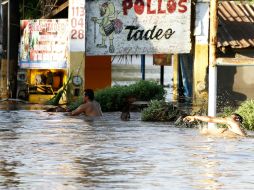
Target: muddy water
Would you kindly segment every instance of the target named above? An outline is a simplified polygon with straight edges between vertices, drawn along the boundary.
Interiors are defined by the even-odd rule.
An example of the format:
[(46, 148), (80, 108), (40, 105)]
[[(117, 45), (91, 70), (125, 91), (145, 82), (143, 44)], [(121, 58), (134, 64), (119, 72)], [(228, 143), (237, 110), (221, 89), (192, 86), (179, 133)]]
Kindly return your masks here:
[(0, 111), (0, 189), (57, 189), (61, 190), (84, 189), (92, 190), (119, 189), (147, 190), (176, 189), (183, 190), (198, 189), (202, 190), (233, 189), (254, 189), (254, 138), (235, 139), (217, 138), (211, 138), (199, 135), (196, 129), (187, 129), (175, 128), (171, 123), (145, 123), (140, 121), (140, 114), (131, 113), (132, 120), (128, 122), (119, 121), (119, 113), (105, 113), (102, 119), (95, 121), (87, 121), (82, 117), (68, 117), (61, 113), (48, 113), (38, 110), (34, 111), (21, 110), (17, 111)]

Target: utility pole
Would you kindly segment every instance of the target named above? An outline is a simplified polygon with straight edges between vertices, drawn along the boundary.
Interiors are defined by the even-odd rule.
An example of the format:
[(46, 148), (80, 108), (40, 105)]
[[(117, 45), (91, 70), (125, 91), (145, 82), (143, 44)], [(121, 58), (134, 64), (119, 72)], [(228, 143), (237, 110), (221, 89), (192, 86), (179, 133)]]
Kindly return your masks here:
[[(209, 43), (209, 87), (208, 106), (208, 115), (211, 116), (216, 116), (217, 94), (217, 75), (216, 56), (217, 41), (218, 21), (218, 16), (217, 10), (218, 4), (218, 0), (210, 0), (210, 18)], [(216, 125), (209, 122), (208, 127), (213, 127)]]
[(7, 89), (8, 97), (11, 98), (16, 98), (17, 83), (18, 57), (18, 48), (20, 28), (19, 23), (20, 18), (19, 11), (19, 1), (17, 0), (8, 0), (7, 27), (7, 71), (6, 75), (7, 83)]
[(3, 54), (3, 20), (2, 5), (2, 0), (0, 0), (0, 4), (1, 2), (0, 7), (0, 71), (1, 69), (1, 61)]
[(142, 76), (142, 80), (145, 80), (145, 55), (143, 55), (145, 54), (141, 55), (141, 68)]
[(7, 83), (7, 89), (8, 97), (10, 97), (10, 1), (8, 1), (7, 16), (7, 68), (6, 73), (7, 71), (6, 75)]

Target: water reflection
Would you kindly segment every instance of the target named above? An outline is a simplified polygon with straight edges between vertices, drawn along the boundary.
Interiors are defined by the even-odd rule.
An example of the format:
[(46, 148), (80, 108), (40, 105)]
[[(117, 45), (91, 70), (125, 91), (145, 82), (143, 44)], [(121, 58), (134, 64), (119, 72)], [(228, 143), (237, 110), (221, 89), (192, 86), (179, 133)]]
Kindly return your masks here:
[(176, 128), (169, 123), (145, 123), (140, 121), (140, 114), (131, 113), (131, 121), (125, 123), (119, 119), (120, 113), (105, 113), (102, 119), (87, 122), (83, 117), (68, 117), (61, 113), (49, 113), (38, 110), (33, 111), (17, 110), (15, 111), (0, 111), (0, 189), (97, 189), (101, 190), (108, 189), (195, 189), (206, 189), (210, 190), (221, 189), (253, 189), (254, 168), (253, 164), (254, 158), (253, 138), (238, 139), (212, 138), (198, 135), (196, 129), (188, 129)]
[(0, 184), (2, 187), (11, 188), (17, 187), (20, 183), (19, 182), (19, 178), (18, 180), (17, 173), (16, 174), (15, 169), (21, 165), (19, 162), (9, 162), (6, 160), (2, 160), (1, 158), (0, 165), (0, 182), (1, 180)]

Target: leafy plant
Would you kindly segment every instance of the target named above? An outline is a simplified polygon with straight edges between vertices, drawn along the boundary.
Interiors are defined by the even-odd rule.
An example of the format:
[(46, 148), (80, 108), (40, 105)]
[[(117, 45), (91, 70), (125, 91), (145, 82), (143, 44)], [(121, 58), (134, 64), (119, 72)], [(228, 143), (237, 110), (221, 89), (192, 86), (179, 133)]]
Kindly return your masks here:
[[(236, 113), (240, 114), (243, 118), (243, 121), (242, 126), (247, 129), (250, 130), (254, 130), (254, 100), (246, 100), (248, 101), (244, 101), (237, 109), (235, 109), (231, 107), (225, 107), (223, 111), (220, 115), (222, 117), (226, 117), (232, 114), (232, 113)], [(224, 125), (220, 125), (221, 127), (225, 127)]]
[[(95, 92), (95, 98), (100, 104), (103, 112), (112, 111), (120, 111), (125, 105), (126, 107), (127, 99), (131, 97), (134, 99), (142, 101), (149, 101), (153, 99), (163, 100), (164, 98), (165, 92), (163, 88), (163, 86), (159, 85), (155, 82), (151, 81), (139, 81), (135, 83), (128, 86), (115, 86), (106, 88)], [(82, 97), (79, 97), (76, 102), (70, 103), (68, 107), (71, 111), (72, 110), (78, 107), (83, 101)]]
[(71, 74), (68, 79), (66, 83), (67, 84), (62, 85), (64, 86), (62, 87), (58, 90), (57, 94), (52, 97), (52, 98), (45, 103), (48, 105), (58, 105), (60, 100), (63, 95), (64, 94), (65, 94), (67, 90), (67, 85), (68, 87), (71, 77), (72, 79), (72, 74)]
[(250, 130), (254, 130), (254, 100), (248, 100), (244, 102), (243, 102), (236, 111), (236, 113), (240, 114), (243, 118), (243, 127)]
[(100, 90), (95, 93), (95, 98), (101, 105), (102, 111), (117, 111), (121, 110), (123, 106), (125, 106), (127, 98), (132, 97), (136, 99), (136, 100), (145, 101), (149, 101), (153, 99), (157, 99), (158, 100), (164, 99), (165, 92), (163, 88), (163, 86), (159, 85), (155, 82), (151, 81), (139, 81), (135, 83), (128, 86), (115, 86), (107, 88)]
[(156, 100), (152, 100), (149, 104), (147, 108), (144, 109), (141, 113), (141, 120), (144, 121), (173, 121), (178, 117), (180, 112), (172, 103), (168, 103), (164, 101)]
[(22, 19), (33, 19), (40, 18), (42, 15), (41, 9), (39, 8), (38, 3), (40, 1), (36, 0), (22, 0), (24, 1), (19, 1), (19, 7), (21, 18)]

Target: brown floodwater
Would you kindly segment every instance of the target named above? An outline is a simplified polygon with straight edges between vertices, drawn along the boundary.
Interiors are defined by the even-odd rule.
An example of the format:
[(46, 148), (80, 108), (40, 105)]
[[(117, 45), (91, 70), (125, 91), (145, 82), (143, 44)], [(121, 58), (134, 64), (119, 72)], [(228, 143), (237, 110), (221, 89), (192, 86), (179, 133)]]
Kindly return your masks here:
[(0, 189), (40, 189), (75, 190), (79, 189), (96, 190), (114, 189), (125, 190), (131, 189), (136, 190), (153, 190), (174, 189), (185, 190), (198, 189), (202, 190), (233, 189), (254, 189), (254, 138), (246, 138), (231, 139), (227, 138), (213, 138), (199, 135), (197, 129), (176, 128), (172, 123), (151, 123), (140, 121), (140, 113), (131, 113), (131, 120), (127, 122), (120, 121), (120, 112), (110, 113), (104, 113), (103, 119), (86, 121), (83, 116), (75, 117), (66, 116), (62, 113), (48, 113), (41, 110), (1, 110), (0, 115)]

